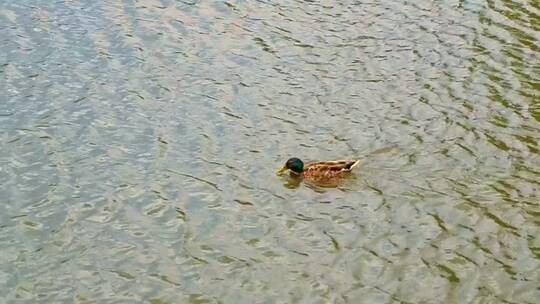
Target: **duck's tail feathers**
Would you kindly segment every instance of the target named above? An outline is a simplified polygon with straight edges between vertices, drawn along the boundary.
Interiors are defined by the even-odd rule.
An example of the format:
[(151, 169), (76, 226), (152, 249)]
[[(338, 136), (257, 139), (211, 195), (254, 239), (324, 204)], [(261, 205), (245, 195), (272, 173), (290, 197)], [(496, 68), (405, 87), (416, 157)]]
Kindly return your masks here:
[(350, 164), (349, 170), (351, 170), (355, 167), (360, 163), (360, 160), (355, 160), (353, 164), (351, 166)]

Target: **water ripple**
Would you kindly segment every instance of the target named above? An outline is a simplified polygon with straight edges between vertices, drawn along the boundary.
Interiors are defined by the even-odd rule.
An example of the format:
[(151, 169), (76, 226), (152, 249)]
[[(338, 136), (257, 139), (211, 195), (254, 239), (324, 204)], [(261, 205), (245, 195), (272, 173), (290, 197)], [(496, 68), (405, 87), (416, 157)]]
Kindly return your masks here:
[[(223, 2), (151, 0), (103, 3), (23, 1), (0, 4), (0, 130), (0, 198), (0, 246), (0, 292), (8, 302), (215, 303), (291, 302), (367, 303), (396, 301), (405, 303), (476, 302), (534, 303), (540, 296), (537, 286), (540, 257), (539, 218), (540, 142), (539, 72), (540, 8), (537, 2), (504, 0), (447, 2), (289, 1)], [(292, 155), (311, 160), (356, 157), (363, 161), (356, 178), (338, 188), (320, 188), (275, 177), (274, 170)]]

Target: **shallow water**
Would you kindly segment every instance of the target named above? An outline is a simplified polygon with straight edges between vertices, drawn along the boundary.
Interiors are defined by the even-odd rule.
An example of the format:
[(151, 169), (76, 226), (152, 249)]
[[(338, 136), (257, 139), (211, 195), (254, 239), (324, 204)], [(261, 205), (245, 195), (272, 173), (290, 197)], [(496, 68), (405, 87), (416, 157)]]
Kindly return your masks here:
[[(532, 0), (446, 1), (310, 1), (231, 1), (227, 2), (154, 0), (126, 1), (19, 1), (2, 1), (0, 11), (0, 303), (536, 303), (540, 297), (540, 3)], [(293, 155), (308, 160), (361, 158), (356, 177), (337, 188), (317, 188), (275, 176), (275, 170)]]

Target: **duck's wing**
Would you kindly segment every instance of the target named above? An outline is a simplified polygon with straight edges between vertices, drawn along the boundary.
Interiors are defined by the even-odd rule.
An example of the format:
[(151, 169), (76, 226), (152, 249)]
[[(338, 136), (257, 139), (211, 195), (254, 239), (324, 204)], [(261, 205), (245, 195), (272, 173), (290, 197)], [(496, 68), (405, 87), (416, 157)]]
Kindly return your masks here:
[(309, 175), (310, 174), (316, 174), (317, 172), (324, 173), (322, 172), (333, 173), (348, 172), (352, 170), (352, 169), (359, 164), (359, 160), (336, 160), (334, 161), (328, 161), (316, 162), (308, 163), (303, 171), (307, 171)]

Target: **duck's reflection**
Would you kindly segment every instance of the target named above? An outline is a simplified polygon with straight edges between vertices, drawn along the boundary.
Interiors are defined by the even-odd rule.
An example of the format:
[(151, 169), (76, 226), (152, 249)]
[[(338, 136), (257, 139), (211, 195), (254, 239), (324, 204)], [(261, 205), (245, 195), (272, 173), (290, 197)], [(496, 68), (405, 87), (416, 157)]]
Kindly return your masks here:
[(346, 179), (334, 180), (324, 180), (320, 181), (316, 180), (307, 181), (301, 177), (291, 175), (285, 176), (283, 186), (289, 189), (298, 189), (303, 182), (305, 186), (318, 192), (325, 192), (325, 189), (332, 188), (338, 188), (344, 191), (350, 190), (345, 186), (349, 185), (357, 180), (357, 176), (354, 174), (349, 174)]
[(289, 177), (285, 178), (285, 183), (283, 184), (286, 188), (291, 189), (295, 189), (299, 188), (302, 181), (302, 178), (297, 176), (287, 176)]

